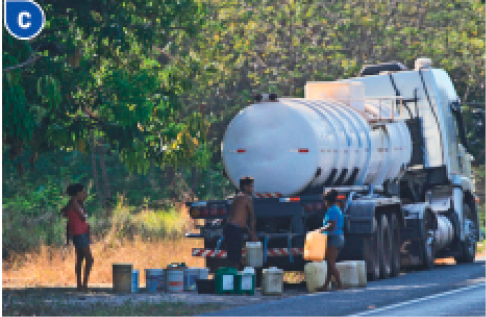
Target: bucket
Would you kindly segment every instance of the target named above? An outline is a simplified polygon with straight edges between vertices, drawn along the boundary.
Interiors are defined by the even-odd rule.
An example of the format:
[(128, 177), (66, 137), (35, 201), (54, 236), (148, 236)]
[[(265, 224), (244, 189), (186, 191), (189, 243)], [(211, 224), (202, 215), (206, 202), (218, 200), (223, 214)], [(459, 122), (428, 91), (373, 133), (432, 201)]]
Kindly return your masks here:
[(200, 278), (200, 269), (198, 268), (188, 268), (184, 270), (184, 291), (196, 291), (196, 280)]
[(232, 267), (221, 267), (216, 271), (215, 278), (215, 289), (217, 294), (233, 294), (235, 291), (235, 277), (237, 274), (237, 270)]
[(132, 273), (133, 269), (132, 264), (125, 264), (122, 263), (118, 264), (113, 264), (113, 292), (121, 292), (130, 293), (132, 289)]
[(137, 293), (139, 290), (139, 270), (134, 269), (132, 272), (132, 277), (131, 292), (133, 293)]
[(199, 271), (199, 279), (208, 279), (209, 273), (209, 269), (207, 268), (200, 268)]
[(359, 287), (366, 287), (367, 285), (367, 278), (366, 265), (365, 261), (355, 261), (357, 265), (358, 273)]
[(184, 290), (184, 273), (185, 269), (183, 268), (170, 268), (166, 270), (166, 288), (167, 292), (175, 293), (176, 292), (183, 292)]
[(243, 294), (254, 295), (255, 291), (256, 280), (255, 277), (255, 271), (253, 268), (249, 267), (245, 267), (244, 271), (242, 272), (238, 272), (236, 276), (235, 277), (236, 289), (236, 294)]
[(313, 262), (307, 263), (304, 267), (305, 277), (307, 289), (311, 293), (316, 291), (316, 289), (324, 285), (327, 275), (327, 264), (326, 260), (321, 262)]
[(147, 269), (145, 270), (146, 280), (146, 288), (148, 292), (166, 291), (165, 290), (165, 270), (161, 269)]
[(336, 267), (340, 274), (341, 279), (343, 287), (344, 288), (351, 288), (358, 287), (359, 285), (359, 279), (357, 265), (355, 261), (344, 261), (336, 263)]
[(253, 267), (255, 268), (264, 266), (263, 265), (263, 252), (262, 243), (260, 242), (246, 242), (246, 253), (245, 255), (246, 261), (245, 265), (249, 267)]
[(284, 271), (275, 267), (271, 267), (271, 268), (263, 270), (262, 279), (262, 294), (267, 295), (281, 295), (283, 292), (283, 279)]

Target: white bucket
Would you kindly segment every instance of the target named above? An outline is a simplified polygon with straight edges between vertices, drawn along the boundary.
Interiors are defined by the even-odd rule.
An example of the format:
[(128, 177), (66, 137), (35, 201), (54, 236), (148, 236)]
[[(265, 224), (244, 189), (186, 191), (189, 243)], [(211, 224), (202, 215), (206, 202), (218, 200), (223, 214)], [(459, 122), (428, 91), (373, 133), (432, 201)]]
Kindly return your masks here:
[(245, 265), (249, 267), (254, 267), (254, 268), (263, 266), (263, 252), (262, 243), (260, 242), (246, 242), (246, 253), (245, 255), (246, 261)]
[(343, 287), (344, 288), (351, 288), (358, 287), (359, 285), (359, 278), (357, 265), (355, 261), (344, 261), (336, 263), (336, 267), (340, 274), (341, 279)]
[(170, 293), (179, 292), (183, 292), (184, 290), (184, 269), (182, 268), (172, 268), (166, 270), (166, 288), (167, 292), (172, 292)]
[(366, 287), (367, 285), (367, 278), (366, 265), (365, 261), (355, 261), (357, 265), (358, 273), (359, 287)]
[(196, 280), (200, 278), (200, 269), (198, 268), (188, 268), (184, 270), (184, 291), (195, 291), (197, 290), (196, 285)]
[(145, 270), (146, 278), (146, 290), (149, 292), (165, 291), (165, 270), (163, 269), (147, 269)]
[(313, 262), (307, 263), (304, 267), (305, 276), (307, 289), (311, 293), (316, 291), (316, 289), (324, 285), (327, 275), (327, 261), (321, 262)]

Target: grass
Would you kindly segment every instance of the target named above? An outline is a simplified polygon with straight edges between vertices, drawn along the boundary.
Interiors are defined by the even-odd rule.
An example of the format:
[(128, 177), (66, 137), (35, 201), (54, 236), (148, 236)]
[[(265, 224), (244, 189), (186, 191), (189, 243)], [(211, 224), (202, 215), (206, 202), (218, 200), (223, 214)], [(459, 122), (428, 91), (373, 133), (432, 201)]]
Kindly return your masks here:
[[(90, 245), (95, 261), (90, 278), (90, 284), (103, 284), (112, 283), (112, 263), (132, 263), (134, 269), (140, 269), (140, 285), (145, 285), (145, 268), (164, 268), (172, 262), (184, 262), (189, 266), (200, 267), (204, 266), (203, 258), (192, 257), (192, 248), (203, 247), (203, 241), (196, 239), (187, 239), (148, 241), (144, 241), (137, 237), (133, 240), (114, 246), (112, 242), (107, 243), (101, 242)], [(43, 246), (38, 253), (29, 254), (23, 259), (21, 264), (12, 263), (9, 268), (4, 261), (2, 280), (2, 287), (36, 287), (59, 286), (70, 286), (75, 284), (74, 262), (75, 258), (74, 247), (60, 248), (53, 249)]]
[(3, 304), (2, 315), (7, 316), (32, 315), (37, 316), (128, 316), (185, 316), (199, 314), (210, 311), (221, 309), (221, 305), (213, 304), (188, 304), (181, 302), (169, 303), (171, 302), (152, 302), (148, 301), (138, 302), (127, 301), (116, 306), (99, 302), (91, 304), (70, 304), (35, 300), (22, 303)]

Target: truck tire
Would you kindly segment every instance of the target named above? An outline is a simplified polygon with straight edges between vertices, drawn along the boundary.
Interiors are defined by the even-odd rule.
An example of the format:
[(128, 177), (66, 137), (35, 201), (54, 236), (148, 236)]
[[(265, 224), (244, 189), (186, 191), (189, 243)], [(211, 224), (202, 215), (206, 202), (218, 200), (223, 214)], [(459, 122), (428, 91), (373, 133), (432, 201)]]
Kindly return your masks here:
[(428, 270), (433, 269), (435, 265), (435, 251), (434, 244), (432, 243), (428, 243), (429, 237), (428, 233), (433, 227), (432, 225), (433, 217), (430, 211), (427, 211), (424, 217), (424, 221), (425, 221), (424, 225), (425, 229), (424, 238), (422, 242), (423, 244), (423, 253), (424, 251), (423, 257), (422, 268)]
[[(468, 204), (464, 204), (463, 208), (464, 220), (465, 225), (463, 230), (466, 230), (466, 234), (465, 241), (461, 243), (461, 255), (455, 257), (456, 263), (470, 263), (474, 262), (476, 250), (475, 231), (473, 230), (478, 230), (477, 227), (478, 227), (473, 217), (471, 209)], [(471, 222), (470, 228), (466, 229), (467, 221)]]
[(373, 220), (373, 232), (370, 237), (365, 239), (363, 251), (364, 251), (364, 258), (366, 259), (367, 271), (367, 277), (368, 281), (375, 281), (379, 279), (380, 275), (380, 267), (379, 262), (381, 250), (380, 250), (378, 241), (382, 240), (381, 239), (381, 233), (378, 229), (378, 223), (375, 217)]
[(401, 237), (400, 236), (400, 224), (398, 221), (397, 214), (392, 212), (389, 219), (390, 227), (392, 234), (392, 253), (391, 276), (394, 277), (399, 275), (401, 267), (400, 241)]
[(380, 278), (385, 279), (389, 278), (391, 276), (392, 258), (393, 258), (392, 253), (393, 249), (392, 248), (392, 234), (391, 229), (389, 225), (387, 216), (383, 213), (379, 218), (378, 224), (378, 228), (381, 233), (381, 239), (378, 241), (380, 245), (381, 252), (379, 260), (380, 272)]

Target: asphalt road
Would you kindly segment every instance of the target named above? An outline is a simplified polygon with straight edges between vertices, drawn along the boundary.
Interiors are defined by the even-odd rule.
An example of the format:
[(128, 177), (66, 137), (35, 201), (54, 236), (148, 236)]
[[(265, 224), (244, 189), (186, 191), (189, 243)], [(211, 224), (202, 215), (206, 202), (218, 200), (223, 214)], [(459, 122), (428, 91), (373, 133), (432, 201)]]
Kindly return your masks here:
[(428, 271), (406, 272), (395, 278), (373, 282), (369, 282), (366, 288), (351, 289), (339, 292), (330, 292), (311, 294), (278, 300), (266, 303), (238, 307), (233, 309), (210, 313), (206, 316), (344, 316), (358, 314), (373, 316), (385, 315), (390, 316), (403, 314), (409, 316), (444, 316), (448, 315), (459, 316), (463, 315), (474, 316), (485, 316), (484, 288), (485, 284), (485, 266), (484, 257), (471, 264), (451, 265), (438, 265), (432, 270)]
[(417, 299), (363, 312), (352, 316), (485, 316), (485, 294), (485, 283), (481, 283), (458, 289)]

